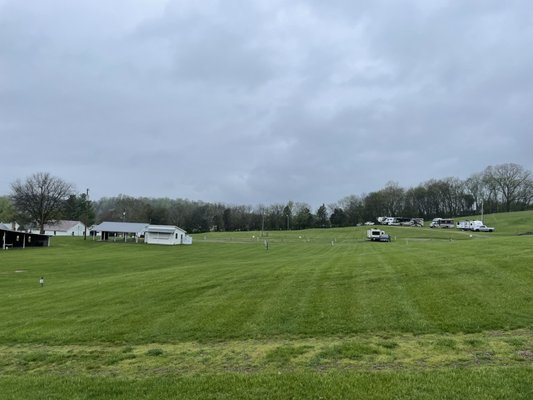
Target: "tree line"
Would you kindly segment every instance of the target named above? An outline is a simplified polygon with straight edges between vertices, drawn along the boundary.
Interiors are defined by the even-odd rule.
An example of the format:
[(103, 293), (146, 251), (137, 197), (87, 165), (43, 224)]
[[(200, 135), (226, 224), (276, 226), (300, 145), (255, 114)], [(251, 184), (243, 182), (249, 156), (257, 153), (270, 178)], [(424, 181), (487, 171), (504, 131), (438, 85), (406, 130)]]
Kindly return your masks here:
[(485, 213), (517, 211), (531, 209), (533, 205), (533, 177), (531, 172), (520, 165), (509, 163), (488, 167), (464, 180), (456, 178), (433, 179), (407, 189), (394, 182), (389, 182), (380, 190), (366, 194), (348, 196), (332, 204), (322, 204), (314, 212), (309, 204), (289, 201), (285, 204), (278, 204), (251, 206), (247, 205), (231, 205), (183, 199), (135, 197), (121, 195), (94, 200), (89, 199), (89, 192), (76, 194), (73, 186), (47, 173), (37, 173), (24, 181), (18, 180), (12, 184), (11, 196), (0, 197), (0, 221), (8, 221), (16, 219), (24, 224), (33, 224), (43, 229), (44, 224), (59, 219), (79, 220), (89, 225), (103, 221), (145, 222), (155, 224), (176, 225), (190, 232), (253, 230), (281, 230), (353, 226), (385, 216), (419, 217), (427, 220), (436, 217), (458, 217), (479, 214), (483, 208)]

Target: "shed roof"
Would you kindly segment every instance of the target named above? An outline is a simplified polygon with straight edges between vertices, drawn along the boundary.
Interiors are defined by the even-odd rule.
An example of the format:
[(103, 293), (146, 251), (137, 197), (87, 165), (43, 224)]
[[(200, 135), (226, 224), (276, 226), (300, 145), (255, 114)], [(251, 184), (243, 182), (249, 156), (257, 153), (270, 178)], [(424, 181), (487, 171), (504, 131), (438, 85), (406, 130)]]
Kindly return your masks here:
[(181, 232), (186, 233), (186, 231), (176, 226), (170, 225), (149, 225), (146, 229), (145, 231), (150, 232), (163, 232), (168, 233), (168, 232), (172, 233), (176, 231), (180, 231)]
[(116, 222), (110, 222), (106, 221), (96, 225), (93, 229), (97, 232), (109, 232), (132, 233), (141, 233), (145, 231), (149, 224), (145, 223)]

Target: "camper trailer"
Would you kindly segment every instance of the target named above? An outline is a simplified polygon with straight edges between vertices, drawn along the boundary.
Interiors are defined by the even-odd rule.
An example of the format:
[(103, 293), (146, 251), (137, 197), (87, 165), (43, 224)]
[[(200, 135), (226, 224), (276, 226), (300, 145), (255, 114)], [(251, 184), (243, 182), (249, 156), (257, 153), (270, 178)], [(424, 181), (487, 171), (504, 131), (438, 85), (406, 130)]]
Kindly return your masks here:
[(488, 227), (482, 222), (484, 221), (475, 220), (471, 221), (469, 220), (465, 220), (463, 221), (459, 221), (457, 224), (457, 228), (465, 231), (469, 230), (479, 232), (493, 232), (495, 229), (492, 227)]
[(455, 226), (454, 220), (452, 219), (434, 218), (430, 224), (430, 228), (454, 228)]
[(423, 226), (424, 222), (422, 218), (402, 217), (380, 217), (377, 221), (384, 225), (395, 226), (419, 226), (419, 227)]
[(465, 231), (470, 230), (470, 225), (471, 221), (467, 220), (465, 220), (457, 222), (456, 228)]
[(383, 230), (377, 229), (370, 229), (368, 230), (367, 231), (367, 239), (372, 241), (376, 241), (389, 242), (390, 240), (390, 235), (386, 234)]

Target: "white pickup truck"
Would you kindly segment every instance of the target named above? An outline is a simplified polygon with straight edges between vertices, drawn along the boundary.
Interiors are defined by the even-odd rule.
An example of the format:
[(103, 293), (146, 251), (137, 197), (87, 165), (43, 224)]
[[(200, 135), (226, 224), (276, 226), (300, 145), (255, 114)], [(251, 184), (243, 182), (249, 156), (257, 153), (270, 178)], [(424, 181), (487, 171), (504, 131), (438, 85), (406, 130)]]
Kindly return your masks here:
[(475, 231), (484, 232), (492, 232), (496, 229), (493, 227), (488, 227), (485, 225), (479, 225), (472, 229)]
[(367, 239), (374, 241), (390, 242), (390, 235), (386, 234), (383, 230), (377, 229), (370, 229), (368, 230), (367, 231)]

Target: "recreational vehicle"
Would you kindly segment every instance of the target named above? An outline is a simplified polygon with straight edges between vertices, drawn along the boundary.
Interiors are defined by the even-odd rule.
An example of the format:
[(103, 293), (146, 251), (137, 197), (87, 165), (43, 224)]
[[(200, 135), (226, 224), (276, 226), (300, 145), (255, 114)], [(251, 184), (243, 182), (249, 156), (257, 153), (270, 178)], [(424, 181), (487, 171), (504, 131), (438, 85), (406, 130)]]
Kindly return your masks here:
[(489, 232), (493, 232), (495, 229), (492, 227), (488, 227), (482, 222), (484, 221), (474, 220), (473, 221), (467, 220), (463, 220), (465, 221), (459, 221), (457, 224), (457, 228), (465, 231), (468, 230), (474, 231)]
[(383, 219), (382, 220), (381, 224), (392, 226), (423, 226), (423, 220), (422, 218), (400, 217), (387, 217)]
[(430, 224), (430, 228), (454, 228), (455, 226), (454, 220), (452, 219), (434, 218)]
[(383, 230), (377, 229), (371, 229), (367, 230), (367, 239), (371, 240), (372, 241), (378, 241), (389, 242), (390, 240), (390, 235), (386, 234)]

